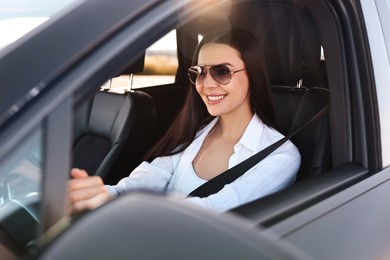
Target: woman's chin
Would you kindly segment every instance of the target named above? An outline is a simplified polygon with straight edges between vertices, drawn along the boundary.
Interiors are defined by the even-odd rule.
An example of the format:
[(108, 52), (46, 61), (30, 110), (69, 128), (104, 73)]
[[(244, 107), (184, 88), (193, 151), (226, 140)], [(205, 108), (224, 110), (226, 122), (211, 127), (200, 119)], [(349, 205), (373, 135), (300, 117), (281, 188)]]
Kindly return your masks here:
[(214, 110), (216, 109), (208, 109), (208, 113), (212, 116), (216, 117), (221, 115), (221, 112), (219, 111)]

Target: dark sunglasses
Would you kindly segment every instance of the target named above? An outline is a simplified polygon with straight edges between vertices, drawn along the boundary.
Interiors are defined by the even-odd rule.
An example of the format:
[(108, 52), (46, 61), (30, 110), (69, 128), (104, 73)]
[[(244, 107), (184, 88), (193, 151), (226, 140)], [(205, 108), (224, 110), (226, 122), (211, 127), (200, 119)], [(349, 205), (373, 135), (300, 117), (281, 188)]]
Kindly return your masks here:
[(207, 74), (207, 68), (205, 67), (209, 67), (208, 70), (213, 79), (220, 84), (224, 85), (228, 84), (231, 80), (232, 76), (232, 74), (245, 70), (245, 68), (240, 70), (232, 71), (229, 68), (229, 67), (223, 64), (220, 64), (216, 65), (209, 66), (205, 65), (197, 65), (193, 66), (188, 69), (188, 75), (191, 82), (195, 85), (199, 85), (203, 84)]

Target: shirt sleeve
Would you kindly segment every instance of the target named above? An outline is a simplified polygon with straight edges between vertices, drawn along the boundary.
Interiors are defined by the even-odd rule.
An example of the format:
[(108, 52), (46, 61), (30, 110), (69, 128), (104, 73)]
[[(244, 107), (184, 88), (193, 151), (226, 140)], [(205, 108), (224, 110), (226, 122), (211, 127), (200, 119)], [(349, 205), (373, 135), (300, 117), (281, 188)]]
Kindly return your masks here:
[(129, 176), (121, 180), (115, 185), (105, 185), (111, 195), (115, 197), (123, 193), (140, 189), (145, 190), (150, 190), (158, 192), (164, 192), (168, 184), (172, 177), (173, 171), (175, 164), (174, 156), (167, 156), (165, 157), (159, 157), (155, 159), (150, 163), (146, 162), (142, 162), (138, 167), (133, 170)]
[(300, 165), (300, 155), (298, 149), (291, 143), (287, 143), (281, 147), (264, 159), (243, 175), (233, 182), (224, 186), (220, 191), (207, 197), (203, 198), (195, 197), (185, 199), (190, 202), (207, 208), (216, 210), (218, 212), (223, 212), (275, 192), (283, 189), (290, 185), (295, 181), (296, 175)]

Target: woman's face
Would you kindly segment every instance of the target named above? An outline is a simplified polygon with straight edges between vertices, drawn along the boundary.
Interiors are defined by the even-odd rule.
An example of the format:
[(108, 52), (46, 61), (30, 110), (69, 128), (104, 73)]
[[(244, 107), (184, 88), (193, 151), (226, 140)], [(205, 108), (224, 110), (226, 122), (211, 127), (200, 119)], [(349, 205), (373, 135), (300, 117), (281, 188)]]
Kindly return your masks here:
[(225, 85), (219, 83), (213, 79), (208, 70), (211, 65), (225, 64), (229, 67), (230, 71), (237, 71), (245, 68), (244, 62), (241, 58), (239, 52), (235, 49), (226, 44), (208, 43), (201, 47), (198, 57), (198, 65), (206, 65), (207, 73), (204, 83), (196, 86), (197, 91), (206, 105), (209, 113), (213, 116), (220, 116), (244, 113), (251, 113), (251, 108), (249, 98), (249, 82), (246, 70), (244, 70), (232, 74), (230, 82)]

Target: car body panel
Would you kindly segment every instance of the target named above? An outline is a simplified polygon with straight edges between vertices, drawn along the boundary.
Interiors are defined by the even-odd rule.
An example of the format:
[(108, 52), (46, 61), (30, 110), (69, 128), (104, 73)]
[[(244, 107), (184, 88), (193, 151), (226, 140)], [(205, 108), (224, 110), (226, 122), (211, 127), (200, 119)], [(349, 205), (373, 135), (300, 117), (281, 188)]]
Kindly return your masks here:
[(389, 51), (390, 43), (390, 27), (388, 19), (390, 12), (390, 3), (388, 0), (382, 1), (377, 1), (361, 1), (363, 13), (364, 13), (373, 64), (379, 109), (382, 152), (382, 159), (383, 167), (386, 167), (390, 165), (390, 134), (390, 121), (388, 120), (389, 116), (387, 112), (390, 110), (390, 104), (387, 99), (390, 95), (390, 89), (389, 85), (390, 79), (390, 55)]
[[(174, 197), (165, 197), (157, 194), (139, 193), (130, 193), (108, 203), (94, 212), (81, 217), (75, 224), (75, 228), (71, 228), (65, 231), (60, 239), (54, 241), (42, 253), (39, 259), (94, 259), (121, 258), (125, 255), (137, 259), (246, 259), (280, 259), (311, 260), (312, 258), (301, 250), (286, 242), (275, 243), (272, 239), (272, 235), (262, 235), (244, 220), (235, 216), (224, 216), (183, 202)], [(112, 211), (119, 214), (112, 215)], [(80, 244), (79, 240), (85, 241)]]
[(390, 217), (390, 209), (388, 205), (387, 199), (390, 195), (390, 169), (387, 169), (307, 209), (271, 227), (268, 232), (279, 234), (277, 240), (286, 240), (292, 243), (311, 255), (316, 259), (386, 259), (390, 254), (390, 226), (387, 224)]

